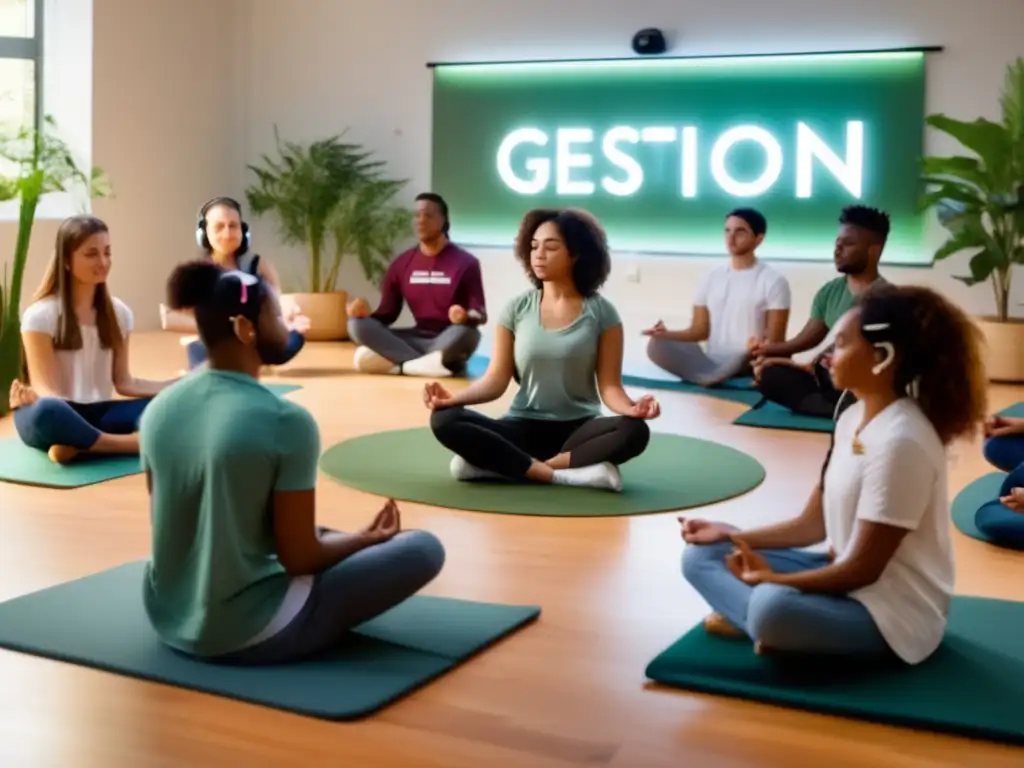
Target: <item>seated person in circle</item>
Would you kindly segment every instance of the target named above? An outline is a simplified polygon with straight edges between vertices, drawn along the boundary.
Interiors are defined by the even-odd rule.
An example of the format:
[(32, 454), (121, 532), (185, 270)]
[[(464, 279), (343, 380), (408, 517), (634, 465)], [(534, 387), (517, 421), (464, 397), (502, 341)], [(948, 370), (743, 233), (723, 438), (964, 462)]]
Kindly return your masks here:
[(985, 426), (986, 440), (984, 446), (984, 454), (989, 463), (1000, 470), (1009, 473), (1002, 486), (999, 497), (983, 505), (975, 514), (975, 526), (995, 544), (1015, 549), (1024, 549), (1024, 419), (998, 416), (990, 417)]
[[(478, 347), (481, 336), (478, 327), (486, 322), (487, 314), (480, 264), (477, 258), (449, 240), (450, 223), (447, 203), (435, 193), (421, 193), (416, 199), (414, 226), (418, 244), (399, 255), (390, 265), (384, 278), (380, 303), (372, 315), (366, 300), (358, 298), (349, 305), (348, 334), (358, 346), (353, 360), (357, 371), (375, 374), (402, 374), (414, 376), (445, 377), (462, 373), (469, 359)], [(411, 328), (389, 328), (398, 318), (407, 303), (416, 324)]]
[(42, 282), (20, 321), (27, 374), (26, 381), (14, 380), (8, 394), (16, 431), (24, 444), (47, 453), (54, 463), (68, 463), (81, 454), (134, 454), (138, 452), (137, 422), (152, 397), (173, 381), (148, 381), (134, 377), (129, 369), (129, 341), (134, 317), (128, 305), (111, 294), (107, 283), (112, 264), (109, 230), (104, 222), (92, 216), (81, 215), (65, 219), (58, 229), (54, 252)]
[[(425, 385), (425, 405), (432, 410), (430, 425), (438, 441), (456, 455), (451, 464), (452, 475), (459, 480), (498, 479), (531, 481), (620, 491), (622, 484), (618, 466), (640, 455), (646, 448), (651, 434), (645, 420), (659, 416), (661, 406), (649, 394), (634, 402), (622, 386), (623, 328), (617, 309), (598, 292), (610, 272), (611, 263), (604, 230), (590, 214), (574, 210), (539, 209), (528, 212), (521, 223), (515, 250), (534, 286), (505, 306), (496, 329), (492, 357), (486, 374), (463, 391), (452, 394), (435, 381)], [(513, 377), (521, 384), (507, 415), (495, 420), (465, 407), (500, 399)], [(601, 417), (602, 402), (618, 416)]]
[[(864, 293), (838, 323), (831, 371), (838, 389), (851, 391), (856, 400), (838, 417), (822, 475), (801, 515), (781, 523), (745, 531), (702, 520), (681, 520), (685, 547), (682, 560), (683, 576), (712, 607), (704, 627), (708, 632), (749, 637), (759, 652), (836, 656), (917, 664), (930, 657), (943, 640), (954, 584), (954, 553), (950, 536), (946, 447), (957, 438), (974, 433), (985, 419), (987, 391), (979, 329), (958, 307), (927, 288), (876, 285)], [(828, 556), (802, 549), (826, 542), (832, 546)]]
[(263, 388), (256, 377), (268, 359), (278, 359), (290, 338), (274, 291), (261, 277), (238, 271), (225, 271), (207, 260), (180, 265), (169, 279), (169, 306), (193, 310), (201, 338), (209, 351), (209, 365), (156, 397), (141, 422), (141, 459), (150, 495), (153, 547), (143, 586), (144, 605), (152, 625), (165, 644), (185, 654), (217, 663), (278, 664), (297, 660), (334, 648), (350, 629), (401, 603), (436, 577), (446, 557), (439, 539), (425, 531), (402, 531), (400, 510), (389, 499), (364, 529), (349, 535), (316, 527), (316, 487), (320, 442), (318, 427), (308, 410)]
[(885, 282), (877, 270), (891, 225), (887, 213), (860, 205), (843, 208), (839, 221), (840, 227), (835, 245), (834, 261), (841, 276), (823, 285), (814, 297), (809, 320), (799, 334), (790, 341), (776, 342), (767, 339), (753, 338), (749, 342), (759, 391), (770, 401), (780, 404), (795, 413), (810, 416), (831, 417), (841, 393), (833, 384), (828, 373), (828, 360), (831, 353), (830, 347), (821, 352), (811, 363), (801, 364), (792, 360), (791, 356), (813, 349), (826, 340), (840, 319), (852, 306), (856, 297), (877, 281)]
[[(281, 289), (278, 274), (270, 262), (258, 255), (249, 253), (251, 242), (251, 232), (248, 225), (242, 218), (242, 207), (235, 199), (223, 196), (214, 198), (203, 205), (199, 212), (196, 231), (197, 243), (211, 261), (226, 270), (239, 270), (258, 275), (280, 295)], [(310, 324), (297, 305), (291, 304), (285, 310), (285, 321), (289, 328), (288, 342), (276, 357), (270, 360), (266, 365), (283, 365), (295, 357), (304, 346), (306, 333)], [(206, 349), (201, 341), (192, 341), (187, 348), (189, 368), (194, 369), (204, 364), (207, 359)]]
[[(647, 351), (649, 359), (661, 368), (685, 381), (708, 387), (718, 384), (732, 377), (751, 374), (751, 356), (749, 341), (752, 337), (775, 343), (784, 341), (791, 304), (790, 286), (785, 277), (768, 265), (758, 260), (756, 250), (764, 240), (767, 224), (763, 214), (749, 208), (740, 208), (729, 213), (725, 221), (725, 238), (731, 261), (706, 274), (697, 286), (690, 327), (679, 331), (668, 330), (660, 320), (643, 334), (650, 336)], [(701, 348), (700, 342), (706, 342), (706, 350)]]

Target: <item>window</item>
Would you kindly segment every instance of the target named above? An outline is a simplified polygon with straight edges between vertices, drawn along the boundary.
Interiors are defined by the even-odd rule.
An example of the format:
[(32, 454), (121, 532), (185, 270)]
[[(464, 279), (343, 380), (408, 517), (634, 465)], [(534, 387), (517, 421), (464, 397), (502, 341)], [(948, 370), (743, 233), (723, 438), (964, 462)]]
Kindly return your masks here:
[(42, 46), (41, 40), (44, 0), (0, 0), (0, 131), (6, 133), (15, 132), (23, 127), (36, 125), (41, 120)]
[[(0, 135), (9, 136), (23, 128), (40, 125), (45, 115), (53, 118), (58, 133), (74, 155), (78, 167), (86, 171), (92, 167), (92, 138), (93, 0), (0, 0)], [(91, 208), (85, 189), (74, 189), (64, 192), (52, 192), (43, 196), (36, 211), (36, 219), (61, 219)], [(0, 201), (0, 226), (18, 221), (20, 200)], [(0, 176), (7, 176), (13, 169), (0, 167)], [(0, 255), (0, 270), (4, 258)]]

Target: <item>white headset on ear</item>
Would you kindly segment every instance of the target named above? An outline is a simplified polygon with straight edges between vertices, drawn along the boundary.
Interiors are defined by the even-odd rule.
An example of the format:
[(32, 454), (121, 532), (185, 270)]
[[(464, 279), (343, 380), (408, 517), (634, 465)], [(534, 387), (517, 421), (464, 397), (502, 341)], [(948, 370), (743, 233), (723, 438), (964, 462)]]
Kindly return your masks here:
[[(878, 375), (891, 365), (895, 358), (895, 349), (893, 344), (887, 341), (873, 342), (873, 346), (884, 351), (886, 355), (885, 359), (873, 366), (872, 371), (873, 375)], [(884, 330), (890, 327), (890, 323), (879, 323), (864, 326), (862, 330), (869, 331), (879, 331)]]

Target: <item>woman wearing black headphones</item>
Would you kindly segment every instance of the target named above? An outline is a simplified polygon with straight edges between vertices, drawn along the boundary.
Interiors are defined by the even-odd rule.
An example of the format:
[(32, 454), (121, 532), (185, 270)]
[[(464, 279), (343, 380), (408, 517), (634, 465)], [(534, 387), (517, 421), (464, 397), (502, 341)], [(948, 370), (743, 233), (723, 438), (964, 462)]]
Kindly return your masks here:
[[(223, 196), (214, 198), (203, 205), (199, 212), (196, 231), (197, 243), (214, 263), (226, 270), (238, 270), (259, 276), (280, 295), (281, 290), (278, 274), (271, 264), (256, 254), (250, 254), (251, 232), (247, 223), (243, 220), (241, 204), (232, 198)], [(278, 365), (286, 363), (295, 357), (304, 345), (310, 321), (293, 305), (284, 312), (285, 321), (290, 330), (288, 342), (279, 359), (275, 359), (272, 364)], [(188, 344), (187, 351), (190, 370), (205, 363), (207, 359), (206, 347), (198, 340)]]

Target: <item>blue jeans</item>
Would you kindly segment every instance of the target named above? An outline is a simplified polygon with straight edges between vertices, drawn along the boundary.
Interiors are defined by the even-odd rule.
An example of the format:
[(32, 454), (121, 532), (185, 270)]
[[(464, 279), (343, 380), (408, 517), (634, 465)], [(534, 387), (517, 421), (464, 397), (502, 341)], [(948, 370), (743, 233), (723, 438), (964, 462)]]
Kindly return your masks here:
[(51, 397), (44, 397), (14, 411), (14, 421), (17, 433), (24, 444), (42, 451), (47, 451), (54, 445), (68, 446), (84, 451), (90, 450), (102, 434), (132, 434), (138, 430), (138, 424), (143, 412), (152, 398), (142, 398), (82, 404)]
[(993, 437), (989, 438), (985, 441), (983, 451), (985, 459), (993, 466), (1005, 472), (1011, 472), (1024, 463), (1024, 434)]
[(219, 663), (246, 665), (277, 664), (291, 662), (328, 651), (341, 643), (349, 631), (405, 601), (434, 579), (440, 573), (445, 561), (445, 550), (437, 537), (425, 530), (402, 531), (389, 541), (359, 551), (316, 576), (310, 596), (298, 616), (280, 632), (252, 646), (212, 660)]
[[(982, 505), (975, 514), (975, 524), (979, 531), (989, 538), (993, 544), (1013, 549), (1024, 549), (1024, 513), (1014, 511), (1006, 506), (997, 498)], [(1000, 497), (1008, 495), (1014, 487), (1024, 487), (1024, 462), (1020, 462), (1006, 477), (1000, 491)]]
[[(284, 350), (278, 358), (270, 360), (263, 360), (266, 365), (283, 365), (289, 362), (301, 351), (305, 343), (305, 337), (300, 333), (294, 330), (289, 332), (288, 340)], [(193, 370), (206, 362), (208, 358), (207, 351), (204, 345), (199, 339), (190, 343), (186, 348), (189, 370)]]
[[(748, 585), (734, 576), (727, 568), (725, 560), (735, 546), (730, 542), (708, 545), (686, 545), (682, 559), (682, 571), (685, 578), (716, 612), (755, 641), (772, 650), (810, 655), (837, 655), (867, 659), (890, 660), (896, 658), (866, 608), (852, 598), (802, 592), (794, 588), (775, 584)], [(794, 549), (760, 550), (774, 572), (791, 573), (824, 567), (830, 563), (826, 555)]]

